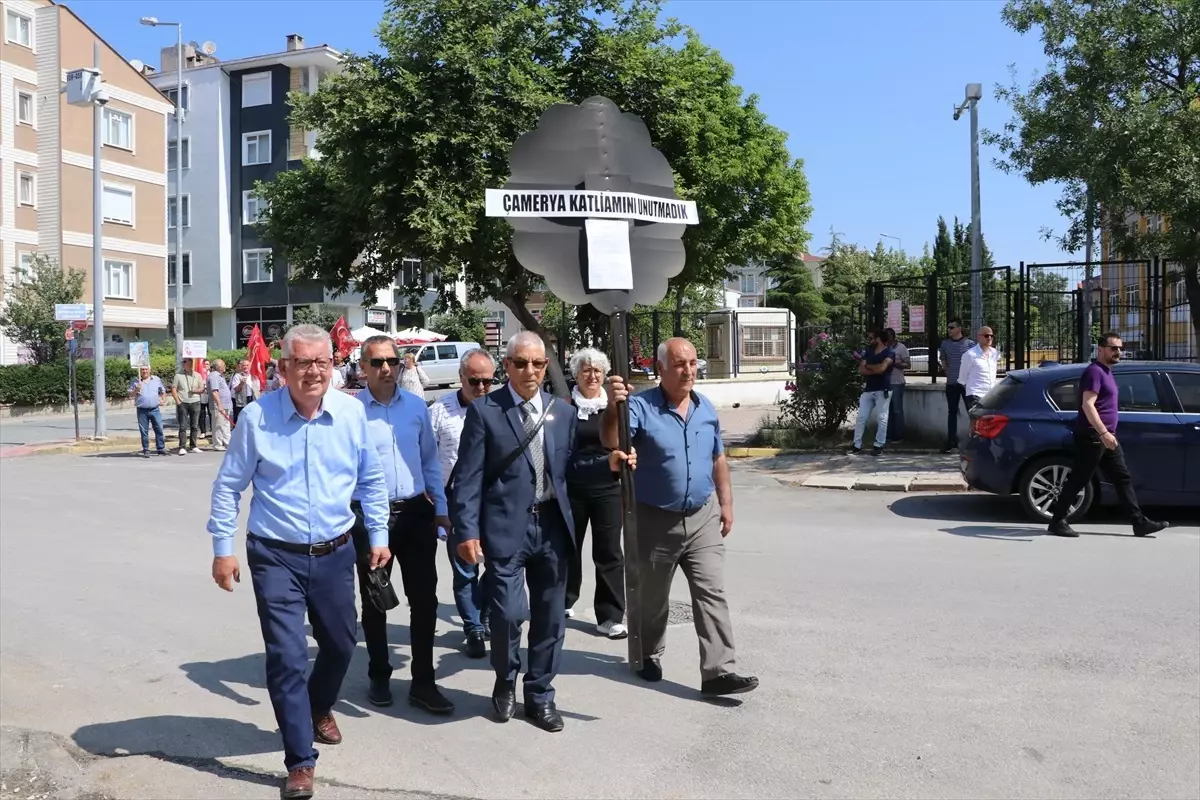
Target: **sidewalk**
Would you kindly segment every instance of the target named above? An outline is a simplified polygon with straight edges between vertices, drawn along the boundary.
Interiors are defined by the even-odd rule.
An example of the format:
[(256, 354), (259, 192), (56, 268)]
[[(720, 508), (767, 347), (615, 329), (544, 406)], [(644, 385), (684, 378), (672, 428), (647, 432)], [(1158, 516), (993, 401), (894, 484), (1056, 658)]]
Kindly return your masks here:
[(771, 475), (784, 484), (812, 488), (909, 492), (922, 491), (967, 491), (967, 485), (960, 475), (958, 454), (908, 453), (898, 452), (876, 457), (869, 455), (850, 456), (826, 453), (769, 455), (739, 459), (739, 466), (752, 471)]

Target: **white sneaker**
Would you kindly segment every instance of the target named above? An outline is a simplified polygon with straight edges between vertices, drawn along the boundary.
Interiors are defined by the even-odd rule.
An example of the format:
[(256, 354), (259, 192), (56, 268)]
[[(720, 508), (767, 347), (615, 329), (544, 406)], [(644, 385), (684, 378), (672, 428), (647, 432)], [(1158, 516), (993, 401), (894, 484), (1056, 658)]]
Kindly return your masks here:
[(565, 611), (565, 615), (567, 619), (574, 618), (575, 614), (573, 608), (567, 608)]
[(190, 452), (195, 453), (199, 453), (203, 450), (199, 447), (194, 447), (196, 448), (192, 448)]
[(178, 453), (180, 455), (186, 455), (188, 451), (187, 450), (186, 448), (179, 448)]
[(218, 446), (213, 446), (213, 450), (218, 451), (225, 451), (227, 447), (223, 446)]
[(623, 623), (607, 621), (596, 625), (597, 632), (611, 639), (622, 639), (628, 637), (628, 629)]

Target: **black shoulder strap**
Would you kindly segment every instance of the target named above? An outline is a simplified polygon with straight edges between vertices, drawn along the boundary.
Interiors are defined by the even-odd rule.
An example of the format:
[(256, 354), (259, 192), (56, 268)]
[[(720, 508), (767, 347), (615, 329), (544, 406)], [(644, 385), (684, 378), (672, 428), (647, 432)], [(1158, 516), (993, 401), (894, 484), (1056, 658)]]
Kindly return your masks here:
[[(512, 451), (503, 459), (491, 468), (485, 468), (484, 479), (485, 488), (489, 485), (508, 469), (525, 451), (533, 440), (538, 436), (557, 397), (552, 395), (551, 398), (533, 429), (528, 433), (520, 445)], [(455, 465), (452, 469), (447, 485), (453, 487), (457, 477), (460, 461), (456, 461)]]

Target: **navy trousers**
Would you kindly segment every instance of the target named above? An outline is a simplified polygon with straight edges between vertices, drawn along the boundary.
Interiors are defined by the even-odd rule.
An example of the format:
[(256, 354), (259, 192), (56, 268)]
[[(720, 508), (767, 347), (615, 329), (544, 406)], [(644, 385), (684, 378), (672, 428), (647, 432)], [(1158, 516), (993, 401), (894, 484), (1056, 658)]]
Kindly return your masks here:
[(490, 559), (487, 563), (486, 594), (491, 612), (491, 661), (498, 681), (515, 683), (521, 665), (520, 656), (521, 624), (526, 616), (526, 584), (528, 588), (529, 629), (527, 669), (524, 681), (524, 698), (527, 705), (546, 705), (554, 700), (553, 680), (559, 668), (565, 633), (565, 609), (566, 587), (571, 545), (568, 532), (557, 504), (543, 504), (538, 515), (532, 515), (525, 534), (524, 545), (519, 552), (509, 557)]
[[(286, 770), (315, 765), (318, 754), (313, 745), (313, 719), (327, 713), (337, 700), (356, 645), (355, 572), (355, 549), (349, 542), (326, 556), (312, 556), (281, 550), (250, 534), (247, 538), (247, 556), (266, 653), (266, 684), (283, 740)], [(306, 612), (319, 650), (310, 675), (308, 675), (308, 645), (305, 627)]]

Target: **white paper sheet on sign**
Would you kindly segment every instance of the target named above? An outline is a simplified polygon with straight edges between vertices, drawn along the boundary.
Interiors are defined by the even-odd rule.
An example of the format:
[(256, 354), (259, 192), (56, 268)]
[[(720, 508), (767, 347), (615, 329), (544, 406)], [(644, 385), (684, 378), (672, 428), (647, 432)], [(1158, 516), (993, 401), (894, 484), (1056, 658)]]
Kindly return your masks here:
[(633, 277), (629, 230), (629, 223), (624, 220), (596, 219), (585, 219), (585, 225), (588, 259), (588, 282), (591, 290), (633, 290)]

